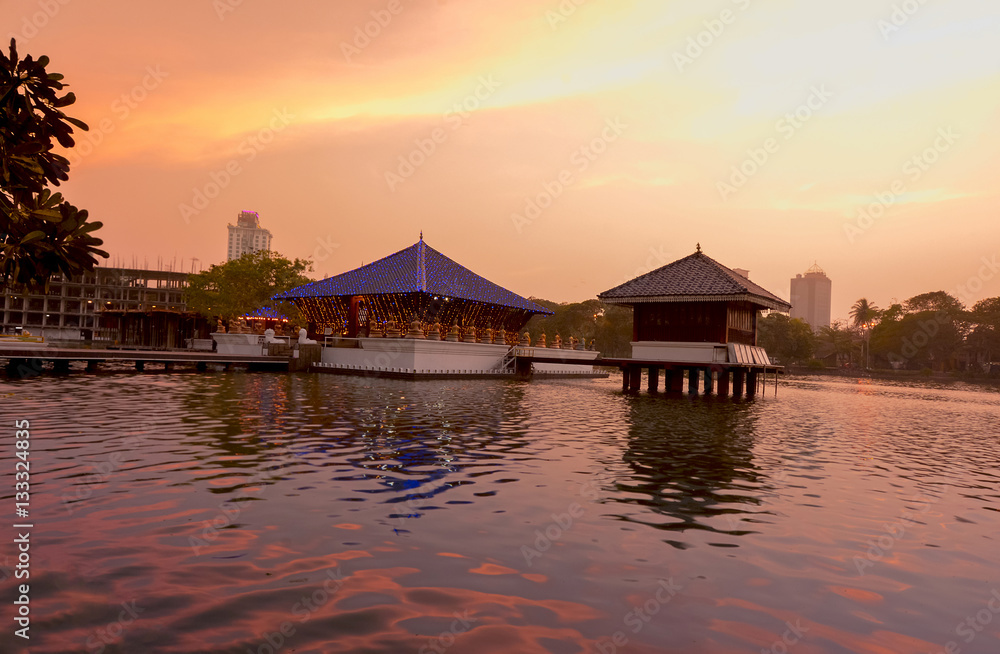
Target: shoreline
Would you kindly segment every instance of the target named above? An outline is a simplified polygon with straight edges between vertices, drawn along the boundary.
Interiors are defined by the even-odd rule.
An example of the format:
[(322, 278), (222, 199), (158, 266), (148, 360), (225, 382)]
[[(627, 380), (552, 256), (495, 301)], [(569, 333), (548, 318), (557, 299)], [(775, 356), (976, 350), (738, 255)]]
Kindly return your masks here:
[(1000, 387), (1000, 378), (992, 378), (984, 376), (970, 376), (958, 372), (952, 373), (935, 372), (929, 375), (923, 374), (919, 371), (875, 369), (865, 371), (858, 369), (836, 369), (830, 368), (818, 369), (805, 366), (785, 366), (785, 374), (797, 376), (821, 376), (866, 379), (873, 379), (911, 381), (960, 382), (980, 384), (991, 387)]

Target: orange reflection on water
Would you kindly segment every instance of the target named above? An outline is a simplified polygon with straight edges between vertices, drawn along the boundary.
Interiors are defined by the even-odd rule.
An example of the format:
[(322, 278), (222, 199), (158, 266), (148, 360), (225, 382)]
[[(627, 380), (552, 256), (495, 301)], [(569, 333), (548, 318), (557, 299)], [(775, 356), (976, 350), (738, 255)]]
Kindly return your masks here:
[(490, 563), (486, 563), (476, 568), (470, 569), (468, 572), (490, 576), (512, 574), (519, 574), (519, 571), (513, 569), (508, 567)]

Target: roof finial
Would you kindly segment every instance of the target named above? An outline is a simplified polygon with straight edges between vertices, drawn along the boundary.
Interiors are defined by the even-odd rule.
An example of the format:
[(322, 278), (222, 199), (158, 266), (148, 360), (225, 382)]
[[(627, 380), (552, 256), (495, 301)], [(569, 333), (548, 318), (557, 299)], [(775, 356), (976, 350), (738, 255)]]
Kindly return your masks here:
[(697, 253), (701, 253), (701, 249), (700, 242), (696, 244), (696, 251)]
[(422, 229), (420, 232), (420, 241), (422, 241), (423, 240)]

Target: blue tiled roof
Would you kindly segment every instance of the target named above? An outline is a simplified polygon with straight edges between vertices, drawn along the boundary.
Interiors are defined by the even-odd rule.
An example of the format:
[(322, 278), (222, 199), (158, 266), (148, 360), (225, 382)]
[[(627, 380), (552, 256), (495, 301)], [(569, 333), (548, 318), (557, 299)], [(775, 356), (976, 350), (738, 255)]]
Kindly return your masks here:
[(265, 319), (288, 320), (287, 316), (282, 314), (273, 308), (265, 306), (244, 315), (243, 318), (261, 318)]
[(278, 300), (385, 294), (396, 294), (421, 292), (442, 297), (448, 297), (521, 309), (535, 313), (547, 315), (553, 313), (523, 297), (501, 287), (472, 272), (424, 243), (422, 239), (416, 244), (389, 256), (340, 275), (297, 287), (274, 297)]

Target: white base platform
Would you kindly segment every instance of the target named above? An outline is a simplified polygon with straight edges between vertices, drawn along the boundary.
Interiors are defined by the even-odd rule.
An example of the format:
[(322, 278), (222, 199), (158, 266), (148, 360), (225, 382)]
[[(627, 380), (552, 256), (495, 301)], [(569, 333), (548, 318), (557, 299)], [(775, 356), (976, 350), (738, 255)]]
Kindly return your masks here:
[[(356, 345), (356, 347), (324, 347), (322, 352), (321, 367), (346, 370), (408, 374), (471, 375), (506, 374), (500, 368), (510, 348), (505, 345), (398, 338), (360, 338), (356, 339), (339, 339), (339, 345)], [(535, 363), (534, 368), (537, 373), (574, 375), (594, 374), (593, 366), (546, 363)], [(543, 357), (545, 353), (572, 359), (591, 360), (597, 358), (598, 352), (546, 349), (541, 348), (534, 351)]]
[(644, 361), (659, 361), (675, 363), (692, 363), (707, 364), (720, 363), (762, 365), (772, 365), (764, 349), (758, 346), (751, 346), (740, 344), (638, 341), (632, 343), (632, 359)]
[[(210, 334), (216, 345), (217, 354), (239, 355), (243, 356), (267, 354), (263, 335), (250, 333), (215, 333)], [(274, 342), (288, 343), (288, 337), (275, 337)]]

